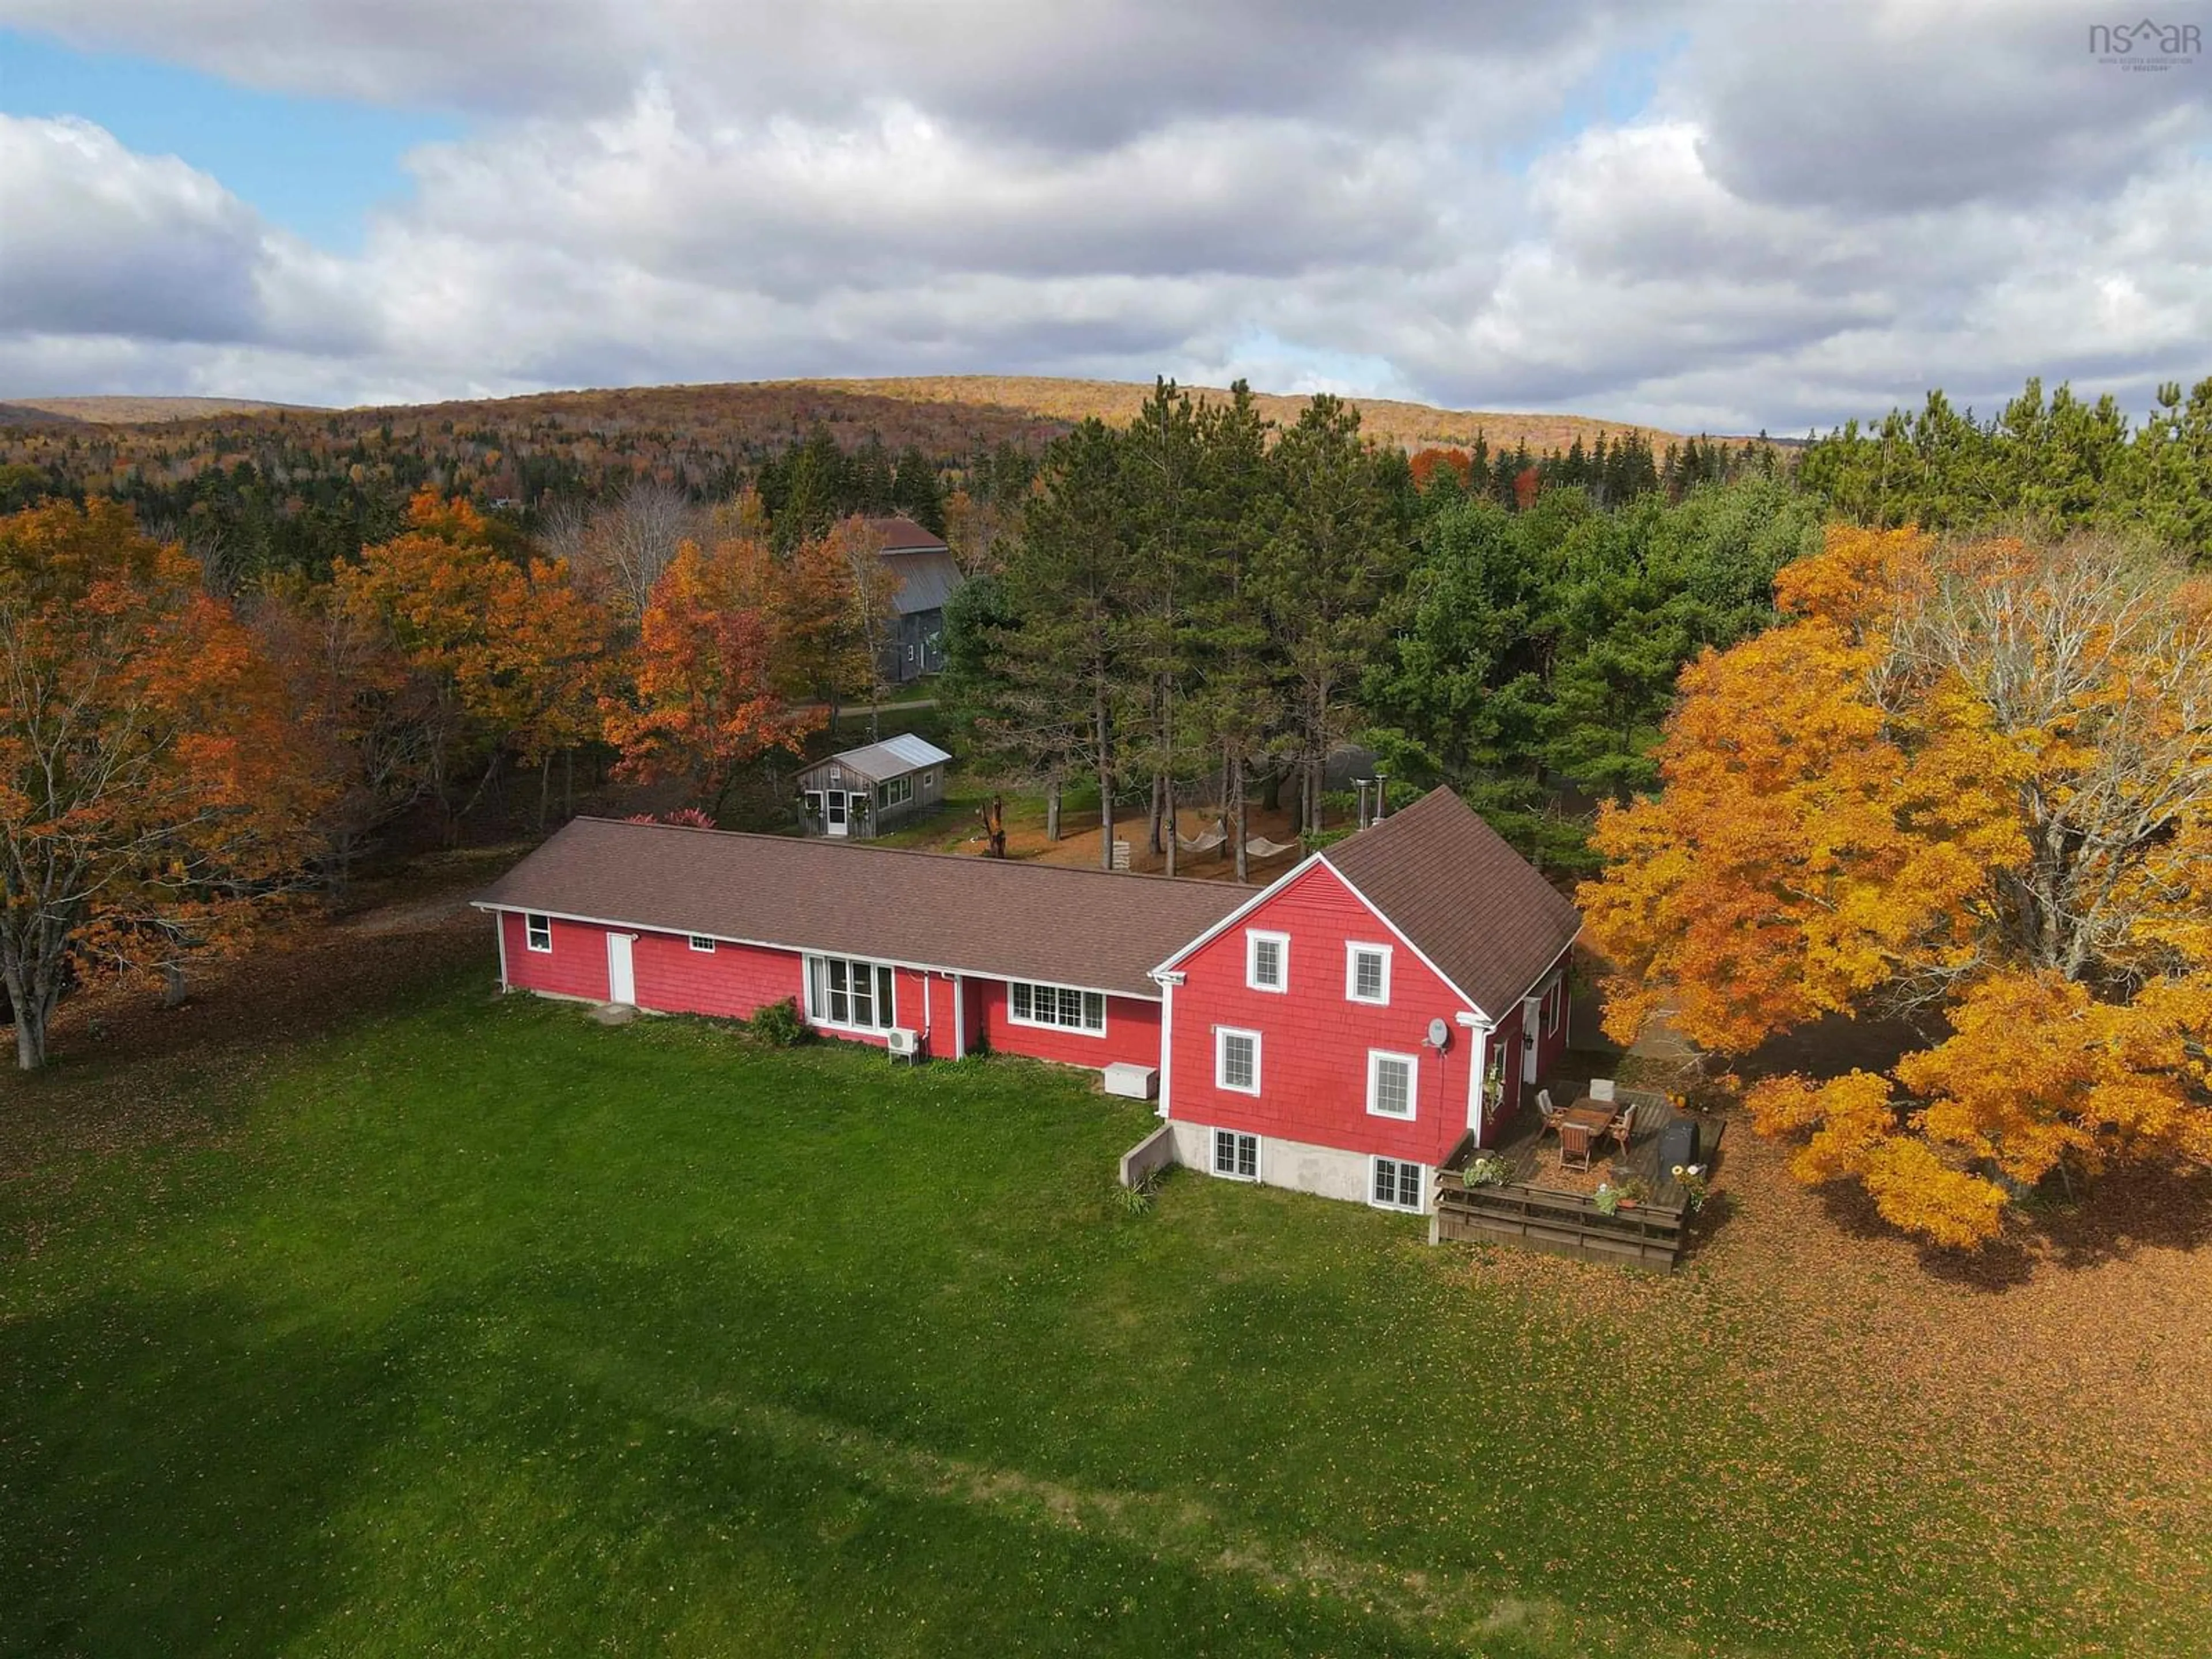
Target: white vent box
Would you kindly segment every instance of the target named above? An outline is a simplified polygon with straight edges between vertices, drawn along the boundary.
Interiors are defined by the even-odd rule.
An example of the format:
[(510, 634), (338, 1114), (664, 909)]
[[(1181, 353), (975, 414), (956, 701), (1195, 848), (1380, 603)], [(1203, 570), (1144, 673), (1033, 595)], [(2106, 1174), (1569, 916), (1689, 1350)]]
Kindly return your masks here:
[(1108, 1094), (1131, 1098), (1150, 1100), (1157, 1097), (1158, 1088), (1158, 1068), (1127, 1062), (1115, 1062), (1103, 1068), (1104, 1090)]

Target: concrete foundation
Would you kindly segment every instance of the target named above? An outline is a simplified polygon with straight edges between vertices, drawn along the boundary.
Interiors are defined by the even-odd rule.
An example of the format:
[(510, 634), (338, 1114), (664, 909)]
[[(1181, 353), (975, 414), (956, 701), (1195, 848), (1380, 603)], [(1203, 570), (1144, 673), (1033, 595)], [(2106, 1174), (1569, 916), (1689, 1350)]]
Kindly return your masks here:
[[(1371, 1162), (1364, 1154), (1264, 1135), (1260, 1137), (1259, 1177), (1260, 1182), (1329, 1198), (1365, 1203), (1370, 1199)], [(1168, 1125), (1176, 1163), (1201, 1174), (1212, 1173), (1212, 1127), (1175, 1121)], [(1425, 1169), (1422, 1184), (1424, 1213), (1429, 1206), (1430, 1172)]]

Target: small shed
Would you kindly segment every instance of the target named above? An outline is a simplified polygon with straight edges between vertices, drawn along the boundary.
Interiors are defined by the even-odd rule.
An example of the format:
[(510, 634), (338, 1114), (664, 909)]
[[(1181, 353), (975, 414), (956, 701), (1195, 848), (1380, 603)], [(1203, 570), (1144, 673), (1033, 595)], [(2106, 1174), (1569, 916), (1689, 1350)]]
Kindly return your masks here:
[(943, 801), (946, 768), (952, 757), (915, 734), (902, 734), (820, 759), (802, 770), (798, 780), (806, 834), (866, 839), (936, 809)]

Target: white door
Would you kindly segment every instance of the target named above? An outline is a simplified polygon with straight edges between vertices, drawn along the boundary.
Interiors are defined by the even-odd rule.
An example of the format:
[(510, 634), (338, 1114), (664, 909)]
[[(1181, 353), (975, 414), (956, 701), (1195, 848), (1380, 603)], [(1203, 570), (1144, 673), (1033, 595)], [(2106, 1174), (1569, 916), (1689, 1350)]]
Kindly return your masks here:
[(615, 1004), (635, 1005), (635, 998), (632, 945), (633, 935), (611, 932), (607, 936), (609, 983), (609, 1001)]
[(825, 826), (827, 834), (832, 836), (848, 836), (848, 798), (847, 791), (831, 790), (826, 795)]
[(1521, 1039), (1522, 1052), (1522, 1078), (1524, 1084), (1534, 1084), (1538, 1080), (1540, 1018), (1540, 1004), (1539, 998), (1524, 999), (1522, 1011)]

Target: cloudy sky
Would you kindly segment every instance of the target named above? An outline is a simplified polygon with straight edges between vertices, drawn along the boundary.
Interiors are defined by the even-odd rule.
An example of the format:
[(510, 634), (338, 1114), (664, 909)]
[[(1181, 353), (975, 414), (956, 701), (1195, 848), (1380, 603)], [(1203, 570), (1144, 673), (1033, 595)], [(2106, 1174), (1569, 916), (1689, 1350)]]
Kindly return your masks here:
[[(2147, 37), (2119, 64), (2091, 51), (2090, 26), (2116, 15), (2069, 0), (1510, 3), (1315, 0), (0, 0), (0, 395), (188, 392), (337, 404), (501, 394), (550, 387), (846, 374), (1033, 373), (1356, 391), (1468, 407), (1568, 410), (1693, 429), (1801, 431), (1944, 388), (1985, 408), (2036, 373), (2145, 405), (2157, 380), (2212, 374), (2212, 52), (2146, 71)], [(2162, 0), (2153, 17), (2212, 37), (2212, 0)]]

